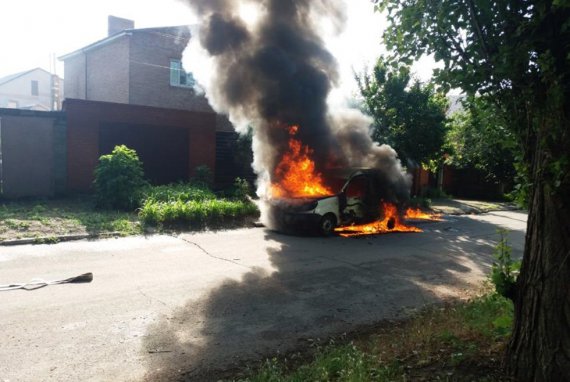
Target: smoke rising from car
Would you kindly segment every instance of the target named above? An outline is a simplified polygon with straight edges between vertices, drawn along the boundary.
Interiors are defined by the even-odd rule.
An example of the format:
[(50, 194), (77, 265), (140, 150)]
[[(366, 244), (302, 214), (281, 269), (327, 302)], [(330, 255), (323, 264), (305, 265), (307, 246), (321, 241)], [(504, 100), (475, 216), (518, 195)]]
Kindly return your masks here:
[[(330, 108), (326, 99), (338, 80), (337, 62), (325, 46), (324, 29), (339, 33), (345, 24), (346, 2), (341, 0), (185, 0), (202, 21), (187, 53), (187, 65), (203, 88), (210, 103), (215, 110), (228, 116), (238, 131), (243, 131), (248, 124), (254, 130), (254, 169), (258, 176), (258, 195), (267, 199), (270, 184), (280, 182), (274, 170), (288, 148), (289, 126), (298, 126), (297, 139), (310, 148), (316, 171), (325, 177), (331, 169), (341, 167), (373, 167), (382, 169), (396, 192), (403, 195), (409, 191), (409, 180), (402, 168), (395, 152), (389, 146), (375, 144), (369, 136), (370, 119), (357, 110)], [(256, 17), (243, 18), (244, 7), (256, 10)]]

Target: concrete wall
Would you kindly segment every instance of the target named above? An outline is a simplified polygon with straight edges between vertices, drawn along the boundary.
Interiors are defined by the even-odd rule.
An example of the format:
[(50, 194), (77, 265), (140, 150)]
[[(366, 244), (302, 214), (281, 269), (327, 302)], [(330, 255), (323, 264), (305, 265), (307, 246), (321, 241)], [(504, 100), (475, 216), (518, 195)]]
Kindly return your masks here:
[[(206, 165), (214, 171), (216, 166), (215, 150), (216, 138), (215, 134), (216, 118), (215, 113), (193, 112), (181, 110), (156, 108), (144, 106), (66, 99), (64, 106), (67, 116), (67, 190), (74, 192), (87, 192), (92, 189), (93, 173), (102, 154), (102, 146), (109, 146), (108, 135), (104, 135), (105, 141), (101, 141), (102, 128), (107, 129), (111, 126), (118, 126), (122, 129), (129, 128), (134, 135), (139, 134), (146, 136), (160, 134), (161, 129), (183, 129), (187, 132), (188, 148), (185, 152), (186, 158), (170, 158), (170, 160), (187, 161), (188, 174), (183, 181), (193, 176), (195, 168), (200, 165)], [(127, 143), (117, 141), (116, 144)], [(146, 163), (151, 167), (154, 163)], [(146, 139), (147, 143), (153, 140)]]
[(35, 112), (0, 109), (0, 123), (2, 166), (2, 197), (9, 198), (51, 196), (63, 191), (65, 175), (65, 142), (64, 138), (65, 126), (64, 114), (52, 112)]

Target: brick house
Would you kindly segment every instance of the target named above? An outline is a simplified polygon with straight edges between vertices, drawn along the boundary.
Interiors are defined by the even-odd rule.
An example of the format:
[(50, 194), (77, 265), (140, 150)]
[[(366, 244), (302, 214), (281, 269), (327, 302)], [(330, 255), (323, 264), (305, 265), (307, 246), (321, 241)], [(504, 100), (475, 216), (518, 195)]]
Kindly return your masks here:
[(135, 29), (133, 21), (109, 16), (108, 37), (59, 58), (64, 62), (65, 89), (66, 99), (63, 110), (68, 114), (67, 128), (68, 150), (68, 188), (73, 191), (86, 191), (90, 189), (94, 170), (99, 156), (107, 153), (117, 144), (126, 144), (136, 150), (144, 164), (147, 176), (155, 183), (165, 183), (189, 179), (196, 166), (206, 165), (215, 171), (217, 186), (224, 186), (231, 182), (236, 175), (231, 169), (232, 150), (228, 150), (237, 136), (227, 118), (216, 114), (203, 96), (193, 91), (194, 80), (191, 74), (185, 71), (181, 61), (183, 52), (192, 36), (190, 26), (181, 26)]
[(185, 72), (181, 64), (182, 54), (191, 37), (190, 28), (186, 26), (135, 29), (132, 21), (109, 16), (109, 37), (60, 57), (64, 63), (65, 93), (68, 98), (149, 106), (194, 111), (213, 112), (204, 96), (196, 95), (192, 87), (194, 83), (191, 74)]

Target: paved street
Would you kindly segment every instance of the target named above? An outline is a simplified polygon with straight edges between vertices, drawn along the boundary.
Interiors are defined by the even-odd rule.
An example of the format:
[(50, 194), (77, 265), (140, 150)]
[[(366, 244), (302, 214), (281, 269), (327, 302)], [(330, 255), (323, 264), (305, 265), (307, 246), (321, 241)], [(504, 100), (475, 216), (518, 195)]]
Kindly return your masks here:
[(286, 236), (260, 228), (168, 236), (151, 236), (0, 248), (0, 284), (23, 282), (36, 278), (48, 280), (61, 279), (89, 272), (94, 274), (93, 283), (53, 285), (38, 290), (0, 292), (0, 381), (138, 381), (207, 380), (207, 370), (230, 365), (240, 360), (294, 348), (307, 339), (342, 333), (358, 326), (405, 315), (411, 309), (460, 295), (481, 282), (489, 272), (498, 228), (508, 228), (514, 256), (522, 256), (526, 215), (520, 212), (506, 211), (478, 215), (451, 216), (439, 223), (419, 223), (426, 232), (418, 234), (393, 234), (354, 239)]

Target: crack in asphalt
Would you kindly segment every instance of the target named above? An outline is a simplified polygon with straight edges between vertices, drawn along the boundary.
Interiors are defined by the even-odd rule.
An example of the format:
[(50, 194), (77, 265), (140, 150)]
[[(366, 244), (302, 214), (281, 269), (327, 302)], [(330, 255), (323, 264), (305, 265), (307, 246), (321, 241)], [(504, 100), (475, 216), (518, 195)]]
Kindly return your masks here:
[(169, 305), (163, 301), (157, 298), (151, 296), (142, 291), (140, 287), (137, 288), (137, 289), (141, 295), (142, 294), (145, 297), (152, 301), (156, 301), (160, 303), (166, 307), (169, 308)]
[(203, 253), (209, 257), (215, 259), (225, 261), (231, 263), (235, 265), (249, 269), (253, 269), (252, 267), (245, 265), (229, 259), (213, 255), (197, 243), (194, 242), (186, 239), (182, 237), (172, 236), (173, 237), (183, 241), (196, 247)]

